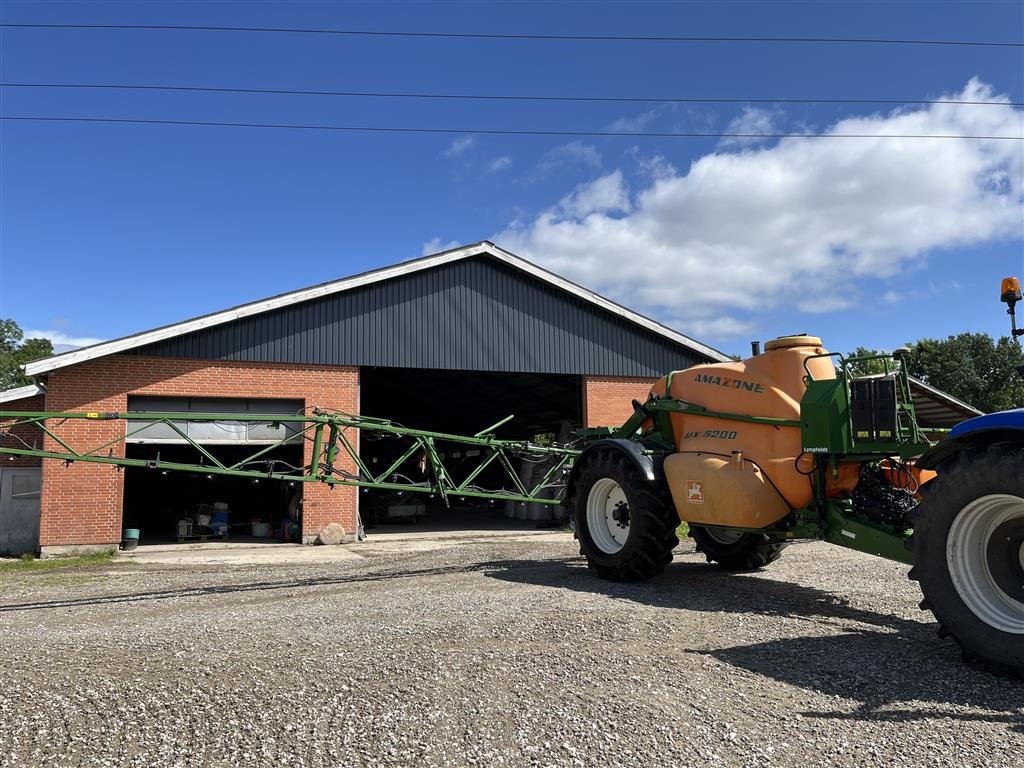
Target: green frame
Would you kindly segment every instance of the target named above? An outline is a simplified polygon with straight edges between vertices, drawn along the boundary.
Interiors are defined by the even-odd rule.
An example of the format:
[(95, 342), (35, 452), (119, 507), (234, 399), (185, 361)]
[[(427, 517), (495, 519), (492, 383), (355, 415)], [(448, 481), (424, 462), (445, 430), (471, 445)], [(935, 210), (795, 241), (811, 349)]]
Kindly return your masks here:
[[(539, 446), (527, 441), (498, 439), (492, 432), (512, 419), (512, 415), (471, 436), (407, 428), (384, 419), (318, 410), (305, 414), (261, 414), (166, 412), (42, 412), (0, 411), (0, 455), (42, 458), (70, 463), (79, 462), (225, 476), (436, 494), (448, 505), (452, 496), (485, 499), (559, 505), (565, 477), (579, 450), (562, 446)], [(228, 467), (174, 423), (183, 421), (200, 422), (223, 421), (257, 422), (270, 424), (293, 423), (301, 426), (297, 431), (258, 450)], [(115, 455), (115, 447), (125, 445), (127, 438), (156, 424), (165, 424), (200, 454), (199, 464), (130, 458)], [(59, 424), (74, 420), (126, 422), (122, 435), (89, 448), (75, 448), (53, 430)], [(362, 460), (348, 429), (404, 441), (406, 449), (383, 471), (374, 473)], [(276, 471), (274, 462), (263, 458), (276, 448), (293, 443), (298, 436), (312, 441), (312, 462), (300, 471)], [(479, 447), (480, 461), (461, 479), (454, 476), (437, 449), (439, 443)], [(43, 450), (35, 447), (11, 448), (3, 444), (16, 427), (34, 428), (55, 441), (61, 450)], [(523, 457), (550, 464), (540, 479), (525, 485), (513, 464), (513, 459)], [(481, 489), (473, 483), (492, 464), (504, 468), (503, 480), (513, 489)], [(400, 467), (421, 453), (425, 478), (421, 483), (396, 474)], [(356, 474), (338, 467), (339, 458), (347, 457), (356, 469)], [(131, 421), (145, 420), (145, 426), (132, 430)], [(262, 464), (263, 470), (250, 468)]]

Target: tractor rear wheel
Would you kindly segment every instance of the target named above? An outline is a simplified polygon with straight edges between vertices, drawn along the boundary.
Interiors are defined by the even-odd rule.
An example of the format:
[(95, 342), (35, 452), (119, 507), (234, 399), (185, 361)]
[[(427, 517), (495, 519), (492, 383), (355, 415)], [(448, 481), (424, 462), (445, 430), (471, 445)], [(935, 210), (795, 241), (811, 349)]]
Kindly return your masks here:
[(660, 574), (672, 558), (672, 551), (678, 543), (675, 530), (679, 523), (674, 506), (663, 483), (647, 480), (625, 455), (617, 451), (602, 450), (585, 458), (576, 482), (572, 505), (576, 536), (580, 545), (580, 554), (585, 556), (589, 566), (602, 578), (617, 581), (638, 581)]
[(1004, 450), (992, 445), (987, 451), (967, 452), (940, 467), (938, 476), (924, 487), (924, 499), (914, 513), (914, 533), (907, 543), (916, 556), (909, 578), (918, 581), (924, 595), (922, 609), (931, 609), (940, 625), (940, 635), (950, 635), (963, 647), (965, 658), (976, 657), (995, 668), (1024, 674), (1024, 449)]
[(778, 559), (787, 543), (775, 541), (764, 535), (711, 526), (702, 526), (690, 525), (690, 535), (695, 540), (697, 551), (704, 554), (708, 562), (713, 562), (723, 569), (731, 571), (743, 571), (756, 570), (764, 567)]

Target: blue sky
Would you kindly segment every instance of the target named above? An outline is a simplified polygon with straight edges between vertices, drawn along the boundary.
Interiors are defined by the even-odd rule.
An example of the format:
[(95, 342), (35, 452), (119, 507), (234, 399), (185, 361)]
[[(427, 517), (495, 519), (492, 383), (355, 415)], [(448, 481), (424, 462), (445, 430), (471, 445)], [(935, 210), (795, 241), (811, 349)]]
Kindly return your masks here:
[[(749, 339), (803, 331), (819, 333), (830, 348), (883, 347), (970, 330), (1002, 334), (1009, 324), (997, 297), (999, 277), (1024, 273), (1024, 142), (858, 139), (722, 140), (342, 133), (201, 127), (18, 123), (0, 123), (0, 315), (64, 341), (107, 339), (414, 257), (453, 244), (489, 239), (723, 350), (744, 352)], [(3, 81), (198, 85), (231, 87), (548, 95), (916, 99), (963, 95), (993, 104), (979, 107), (902, 107), (862, 105), (686, 105), (342, 99), (299, 96), (2, 89), (2, 114), (504, 129), (791, 132), (949, 132), (1022, 134), (1022, 111), (1001, 102), (1024, 102), (1024, 54), (1020, 48), (411, 39), (199, 32), (4, 29), (1, 36)], [(3, 22), (186, 24), (561, 34), (770, 35), (1024, 40), (1024, 3), (999, 3), (429, 4), (233, 3), (8, 3), (0, 8)]]

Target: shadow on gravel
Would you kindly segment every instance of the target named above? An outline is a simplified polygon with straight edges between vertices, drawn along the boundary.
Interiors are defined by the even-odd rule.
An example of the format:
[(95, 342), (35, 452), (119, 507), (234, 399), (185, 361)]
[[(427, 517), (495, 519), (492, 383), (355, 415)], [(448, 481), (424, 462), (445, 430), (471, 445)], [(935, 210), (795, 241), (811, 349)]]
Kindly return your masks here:
[[(556, 561), (510, 561), (490, 563), (486, 574), (495, 579), (562, 588), (620, 599), (658, 608), (784, 618), (809, 622), (808, 636), (783, 638), (750, 645), (728, 646), (728, 636), (694, 637), (688, 653), (713, 657), (729, 664), (781, 682), (861, 702), (855, 711), (803, 712), (804, 717), (902, 722), (934, 718), (1004, 723), (1024, 733), (1024, 682), (962, 663), (954, 643), (937, 638), (936, 625), (852, 606), (844, 599), (826, 591), (802, 585), (760, 578), (755, 574), (731, 574), (701, 563), (672, 563), (661, 576), (643, 583), (620, 583), (604, 581), (591, 574), (578, 558)], [(949, 705), (981, 708), (983, 713), (957, 712)]]
[(402, 570), (393, 569), (369, 573), (358, 573), (342, 576), (324, 576), (244, 583), (228, 583), (176, 589), (108, 595), (15, 604), (0, 604), (0, 613), (20, 611), (85, 607), (123, 603), (127, 604), (183, 598), (314, 587), (394, 580), (435, 575), (439, 576), (480, 571), (489, 568), (491, 564), (470, 564), (464, 565)]

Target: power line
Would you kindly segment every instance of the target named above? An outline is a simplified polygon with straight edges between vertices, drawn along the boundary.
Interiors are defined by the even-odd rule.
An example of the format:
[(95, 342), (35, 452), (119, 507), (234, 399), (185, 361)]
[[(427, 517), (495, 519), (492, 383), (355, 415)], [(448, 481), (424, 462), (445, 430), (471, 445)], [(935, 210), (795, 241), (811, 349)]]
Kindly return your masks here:
[(248, 88), (184, 85), (92, 84), (76, 83), (0, 83), (0, 87), (50, 89), (91, 89), (221, 93), (339, 97), (441, 100), (468, 100), (563, 102), (694, 103), (814, 104), (858, 104), (1002, 106), (1021, 107), (1024, 102), (1006, 102), (950, 99), (857, 99), (833, 98), (664, 97), (586, 96), (494, 94), (469, 94), (406, 92), (348, 91)]
[(8, 116), (0, 116), (1, 121), (24, 121), (39, 122), (190, 126), (357, 132), (502, 135), (522, 136), (609, 137), (651, 138), (735, 138), (768, 139), (800, 138), (811, 139), (970, 139), (1024, 141), (1024, 136), (944, 134), (821, 134), (775, 133), (768, 134), (733, 132), (676, 132), (583, 131), (511, 129), (437, 128), (385, 126), (354, 126), (185, 120), (87, 117)]
[(924, 46), (1024, 47), (1024, 42), (1000, 41), (887, 38), (767, 36), (637, 35), (593, 35), (434, 32), (308, 28), (225, 26), (191, 25), (15, 23), (2, 23), (0, 28), (107, 30), (188, 31), (270, 33), (409, 38), (564, 41), (710, 43), (833, 44), (913, 45)]

